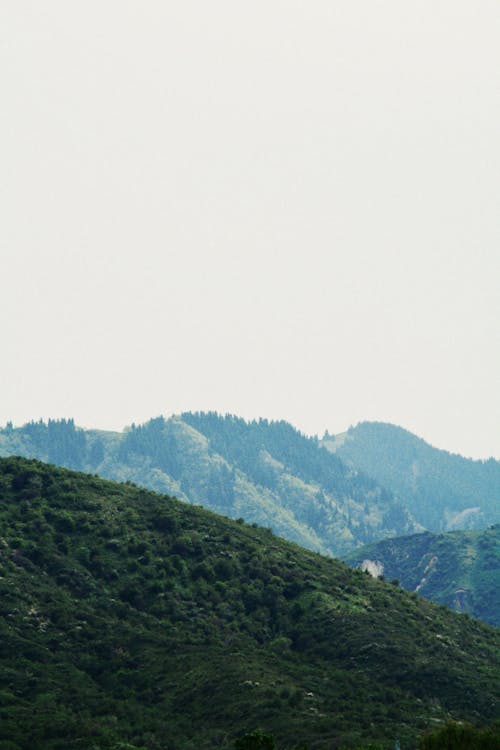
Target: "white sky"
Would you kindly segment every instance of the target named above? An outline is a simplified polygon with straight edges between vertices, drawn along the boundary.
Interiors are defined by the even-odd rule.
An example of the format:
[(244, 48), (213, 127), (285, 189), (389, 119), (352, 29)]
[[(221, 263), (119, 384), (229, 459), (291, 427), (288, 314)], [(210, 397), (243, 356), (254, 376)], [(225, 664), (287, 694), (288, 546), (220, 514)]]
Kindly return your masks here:
[(4, 0), (0, 5), (0, 206), (1, 314), (0, 423), (72, 415), (81, 426), (111, 428), (182, 410), (211, 409), (252, 417), (285, 418), (307, 432), (341, 431), (360, 420), (384, 419), (406, 427), (438, 446), (477, 457), (500, 456), (500, 294), (500, 5), (497, 0), (251, 0), (146, 0), (43, 0)]

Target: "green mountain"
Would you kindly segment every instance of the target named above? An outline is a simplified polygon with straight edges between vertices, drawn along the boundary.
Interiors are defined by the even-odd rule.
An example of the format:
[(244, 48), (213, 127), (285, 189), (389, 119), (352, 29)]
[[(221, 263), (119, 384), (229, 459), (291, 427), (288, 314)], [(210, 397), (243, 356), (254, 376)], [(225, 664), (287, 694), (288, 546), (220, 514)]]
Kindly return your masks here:
[(254, 528), (134, 486), (115, 483), (22, 458), (0, 459), (0, 697), (0, 747), (4, 750), (91, 750), (231, 748), (235, 737), (259, 726), (275, 735), (281, 748), (307, 742), (317, 750), (377, 740), (388, 750), (399, 740), (402, 750), (414, 748), (417, 734), (450, 718), (480, 724), (496, 720), (500, 707), (500, 632), (344, 565), (275, 537), (268, 529)]
[(198, 504), (233, 518), (243, 517), (247, 521), (271, 527), (277, 534), (316, 551), (339, 555), (360, 545), (387, 537), (420, 531), (420, 527), (393, 495), (361, 472), (348, 467), (337, 457), (322, 447), (317, 439), (306, 437), (285, 422), (246, 422), (238, 417), (187, 413), (167, 420), (160, 417), (140, 426), (133, 426), (122, 433), (79, 430), (71, 420), (31, 423), (16, 429), (9, 425), (0, 432), (0, 456), (21, 455), (88, 472), (119, 481), (130, 481), (153, 490), (173, 495), (192, 504)]
[(436, 449), (406, 430), (390, 424), (374, 422), (364, 422), (333, 438), (327, 435), (321, 443), (354, 469), (365, 472), (394, 493), (417, 521), (428, 530), (437, 532), (459, 529), (481, 529), (500, 522), (500, 462), (492, 458), (485, 461), (477, 461)]
[(500, 626), (500, 523), (484, 531), (461, 531), (438, 534), (426, 533), (404, 537), (388, 539), (356, 550), (344, 558), (352, 567), (361, 567), (389, 579), (397, 579), (405, 589), (416, 592), (427, 598), (445, 605), (458, 612), (465, 612), (496, 626)]

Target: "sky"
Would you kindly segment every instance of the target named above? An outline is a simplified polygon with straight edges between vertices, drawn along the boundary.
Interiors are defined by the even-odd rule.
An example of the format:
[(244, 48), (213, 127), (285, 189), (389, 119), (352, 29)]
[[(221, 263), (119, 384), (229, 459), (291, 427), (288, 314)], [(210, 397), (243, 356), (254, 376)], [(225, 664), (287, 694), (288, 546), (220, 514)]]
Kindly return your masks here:
[(289, 421), (307, 433), (341, 432), (361, 420), (380, 420), (399, 424), (441, 448), (478, 458), (500, 457), (500, 5), (497, 0), (254, 0), (250, 3), (236, 0), (86, 0), (85, 4), (56, 0), (4, 0), (0, 5), (0, 198), (0, 308), (2, 335), (0, 370), (0, 424), (52, 417), (73, 417), (78, 425), (111, 429), (186, 410), (212, 410)]

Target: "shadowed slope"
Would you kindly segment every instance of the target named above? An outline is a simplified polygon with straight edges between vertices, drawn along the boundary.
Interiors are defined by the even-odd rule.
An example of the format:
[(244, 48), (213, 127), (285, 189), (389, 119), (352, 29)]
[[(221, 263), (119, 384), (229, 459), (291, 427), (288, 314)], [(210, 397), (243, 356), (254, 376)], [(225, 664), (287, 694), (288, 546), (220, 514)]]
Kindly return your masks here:
[(124, 739), (136, 747), (163, 748), (230, 747), (234, 735), (261, 726), (274, 733), (282, 746), (306, 741), (319, 748), (378, 739), (389, 749), (398, 737), (405, 750), (421, 730), (449, 717), (485, 723), (498, 715), (499, 631), (459, 616), (366, 575), (277, 538), (267, 530), (248, 527), (160, 495), (27, 460), (12, 458), (0, 460), (0, 513), (2, 532), (0, 563), (2, 719), (0, 737), (11, 749), (50, 750), (57, 748), (114, 747)]

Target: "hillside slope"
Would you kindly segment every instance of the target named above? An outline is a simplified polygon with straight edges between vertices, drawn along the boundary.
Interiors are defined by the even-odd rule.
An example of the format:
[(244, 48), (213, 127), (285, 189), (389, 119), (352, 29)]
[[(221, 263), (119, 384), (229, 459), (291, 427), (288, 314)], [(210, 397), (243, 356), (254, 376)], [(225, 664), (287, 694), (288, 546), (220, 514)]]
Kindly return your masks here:
[(445, 605), (459, 612), (466, 612), (493, 625), (500, 626), (500, 524), (483, 531), (461, 531), (438, 534), (427, 533), (385, 540), (356, 550), (348, 555), (344, 560), (354, 567), (364, 567), (390, 579), (396, 578), (405, 589), (418, 592), (422, 596)]
[(282, 747), (305, 742), (318, 749), (376, 739), (390, 749), (399, 738), (402, 750), (413, 748), (416, 734), (450, 717), (480, 723), (499, 717), (500, 633), (348, 567), (274, 537), (268, 530), (249, 527), (160, 495), (21, 458), (0, 459), (0, 619), (1, 697), (0, 746), (10, 750), (76, 750), (80, 748), (147, 748), (151, 750), (231, 747), (234, 736), (259, 726), (274, 733)]
[(120, 433), (80, 430), (69, 420), (31, 423), (17, 429), (8, 427), (0, 431), (0, 455), (22, 455), (93, 473), (118, 481), (130, 481), (153, 490), (167, 493), (234, 518), (242, 517), (248, 521), (271, 527), (276, 533), (311, 549), (338, 555), (360, 545), (386, 537), (415, 532), (422, 529), (391, 493), (360, 472), (351, 470), (339, 459), (320, 446), (317, 440), (303, 435), (287, 423), (262, 420), (250, 423), (236, 417), (189, 413), (166, 420), (160, 417)]
[(492, 458), (485, 461), (477, 461), (436, 449), (411, 433), (394, 425), (376, 422), (363, 422), (334, 438), (328, 437), (321, 443), (355, 469), (367, 473), (394, 493), (418, 522), (427, 529), (435, 532), (459, 529), (481, 529), (500, 522), (500, 462)]

